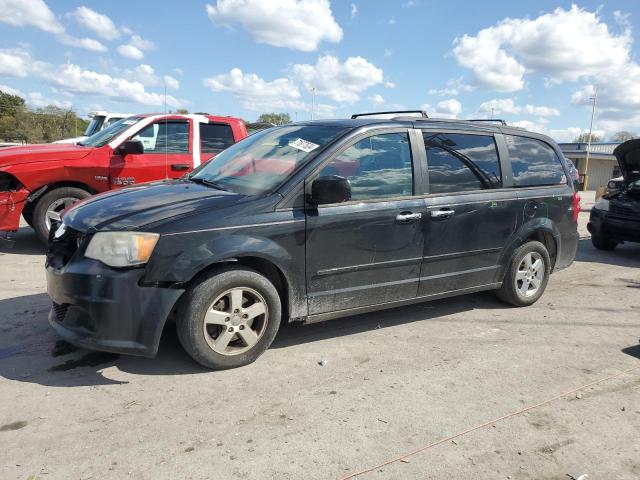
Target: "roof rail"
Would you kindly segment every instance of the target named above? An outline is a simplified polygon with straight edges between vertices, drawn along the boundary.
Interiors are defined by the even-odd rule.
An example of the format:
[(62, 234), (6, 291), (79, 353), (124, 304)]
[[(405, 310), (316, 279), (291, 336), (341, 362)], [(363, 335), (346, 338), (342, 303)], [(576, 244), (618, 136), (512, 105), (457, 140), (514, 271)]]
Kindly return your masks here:
[(371, 112), (355, 114), (351, 115), (351, 119), (355, 119), (359, 117), (386, 114), (398, 114), (415, 113), (420, 113), (422, 118), (429, 118), (426, 111), (422, 110), (403, 110), (401, 111), (389, 111)]
[(507, 124), (505, 120), (501, 119), (469, 119), (464, 121), (475, 122), (492, 122), (501, 124), (503, 126), (507, 126)]

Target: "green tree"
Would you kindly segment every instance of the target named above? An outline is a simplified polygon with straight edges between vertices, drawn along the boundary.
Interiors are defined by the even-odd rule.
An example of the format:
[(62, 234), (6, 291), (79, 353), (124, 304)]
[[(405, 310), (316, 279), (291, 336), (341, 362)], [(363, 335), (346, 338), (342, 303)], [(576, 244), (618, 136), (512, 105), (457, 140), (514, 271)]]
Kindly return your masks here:
[(175, 113), (177, 114), (184, 115), (189, 114), (189, 112), (188, 110), (183, 108), (178, 108), (180, 109), (176, 109)]
[(291, 123), (291, 116), (287, 113), (265, 113), (260, 115), (257, 121), (258, 122), (266, 123), (270, 123), (276, 125), (281, 125)]
[[(579, 143), (588, 143), (589, 141), (589, 133), (583, 133), (579, 135), (574, 139), (574, 142)], [(595, 143), (600, 142), (602, 141), (602, 137), (596, 134), (592, 134), (591, 137), (591, 143)]]
[(611, 141), (618, 142), (624, 142), (631, 139), (636, 138), (636, 135), (628, 131), (621, 131), (614, 133), (611, 138)]

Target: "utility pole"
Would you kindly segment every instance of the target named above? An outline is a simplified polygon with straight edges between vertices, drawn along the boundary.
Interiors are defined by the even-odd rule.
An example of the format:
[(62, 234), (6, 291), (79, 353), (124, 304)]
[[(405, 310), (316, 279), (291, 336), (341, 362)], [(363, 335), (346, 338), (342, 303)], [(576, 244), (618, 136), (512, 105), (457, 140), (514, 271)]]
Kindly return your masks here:
[(585, 165), (584, 182), (583, 191), (587, 191), (588, 185), (588, 178), (590, 153), (592, 138), (593, 125), (595, 113), (597, 94), (595, 87), (594, 88), (594, 96), (589, 98), (592, 102), (592, 109), (587, 149)]
[(315, 93), (316, 89), (317, 88), (313, 87), (311, 89), (312, 96), (311, 109), (311, 120), (314, 120), (315, 99)]

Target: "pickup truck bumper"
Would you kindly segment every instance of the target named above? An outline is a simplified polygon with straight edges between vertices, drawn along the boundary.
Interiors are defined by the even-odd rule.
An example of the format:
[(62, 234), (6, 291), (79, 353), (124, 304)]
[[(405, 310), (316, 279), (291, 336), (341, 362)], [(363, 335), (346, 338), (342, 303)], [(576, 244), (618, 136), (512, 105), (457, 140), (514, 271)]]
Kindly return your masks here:
[(6, 191), (0, 192), (0, 232), (16, 231), (19, 227), (20, 217), (30, 192), (23, 188), (16, 191)]
[(49, 317), (49, 323), (60, 336), (71, 343), (89, 349), (151, 357), (156, 355), (163, 327), (175, 304), (184, 290), (141, 286), (140, 281), (144, 273), (143, 269), (122, 270), (109, 268), (101, 263), (90, 259), (74, 259), (62, 268), (46, 267), (48, 293), (53, 302)]

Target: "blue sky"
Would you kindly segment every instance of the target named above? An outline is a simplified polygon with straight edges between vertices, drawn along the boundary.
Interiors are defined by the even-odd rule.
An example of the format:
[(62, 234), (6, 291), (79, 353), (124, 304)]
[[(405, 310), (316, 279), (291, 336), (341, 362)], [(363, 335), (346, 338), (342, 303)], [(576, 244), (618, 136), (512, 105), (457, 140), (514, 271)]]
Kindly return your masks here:
[(567, 141), (589, 127), (590, 98), (597, 89), (599, 107), (594, 130), (607, 136), (620, 130), (640, 131), (640, 69), (633, 40), (640, 12), (640, 3), (627, 1), (589, 2), (517, 2), (511, 1), (470, 2), (413, 0), (384, 1), (272, 0), (220, 0), (177, 2), (0, 0), (0, 89), (22, 94), (34, 108), (49, 103), (72, 107), (82, 115), (97, 108), (132, 113), (162, 111), (166, 85), (168, 107), (255, 119), (261, 112), (284, 111), (301, 120), (310, 117), (311, 88), (316, 88), (316, 117), (346, 116), (353, 112), (405, 108), (425, 108), (433, 116), (465, 118), (496, 117)]

